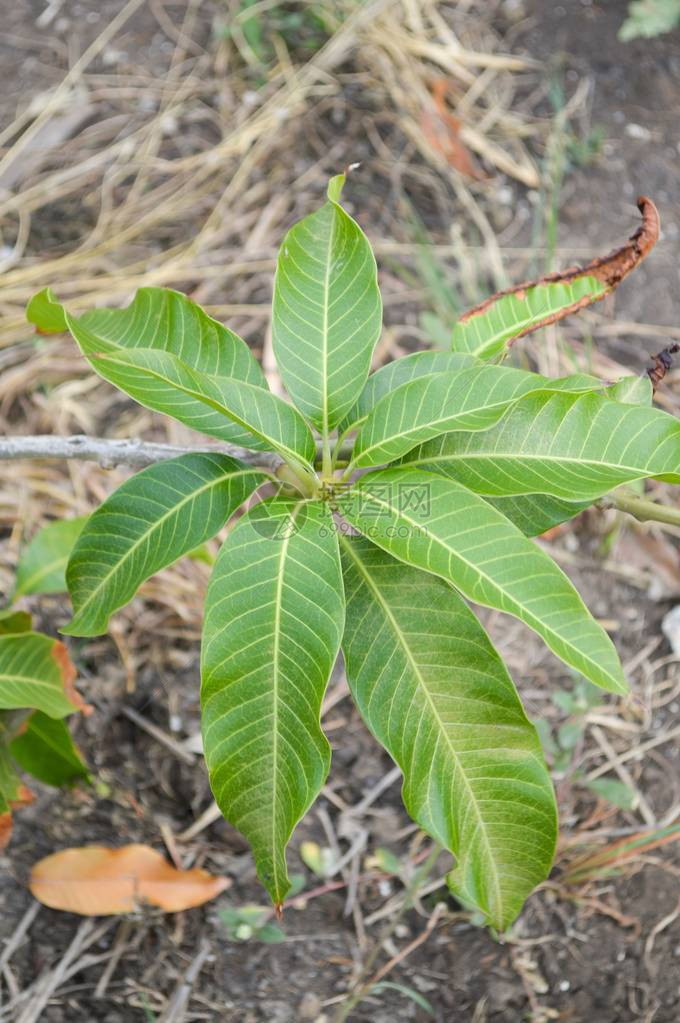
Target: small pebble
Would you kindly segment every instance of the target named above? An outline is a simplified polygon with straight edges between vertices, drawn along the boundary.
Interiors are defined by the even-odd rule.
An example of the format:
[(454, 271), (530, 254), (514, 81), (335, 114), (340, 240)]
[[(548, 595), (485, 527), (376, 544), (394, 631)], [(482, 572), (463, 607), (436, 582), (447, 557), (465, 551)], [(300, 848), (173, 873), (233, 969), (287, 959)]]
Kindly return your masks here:
[(299, 1008), (299, 1015), (301, 1020), (317, 1020), (322, 1008), (321, 1002), (318, 996), (312, 992), (307, 992), (300, 1003)]
[(668, 641), (674, 654), (680, 654), (680, 605), (676, 605), (673, 609), (666, 614), (661, 623), (661, 630)]
[(649, 141), (652, 134), (649, 129), (633, 122), (631, 122), (626, 125), (625, 132), (631, 138), (642, 141)]

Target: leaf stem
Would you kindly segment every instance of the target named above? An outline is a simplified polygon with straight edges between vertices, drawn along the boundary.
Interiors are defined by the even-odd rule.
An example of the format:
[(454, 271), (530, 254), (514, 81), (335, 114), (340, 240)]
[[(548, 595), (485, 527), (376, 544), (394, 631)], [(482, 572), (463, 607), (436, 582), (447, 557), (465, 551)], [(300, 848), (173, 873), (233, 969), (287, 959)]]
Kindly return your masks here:
[(601, 506), (611, 506), (634, 517), (641, 522), (652, 521), (680, 527), (680, 509), (668, 506), (621, 491), (617, 491), (609, 495), (601, 502)]
[(304, 498), (313, 498), (317, 496), (319, 491), (318, 478), (310, 472), (306, 471), (302, 465), (291, 461), (285, 460), (278, 468), (273, 478), (279, 482), (283, 482), (293, 486)]
[(332, 466), (333, 472), (338, 466), (338, 459), (344, 455), (349, 456), (351, 453), (351, 448), (343, 445), (346, 437), (356, 429), (356, 424), (352, 424), (338, 436), (335, 444), (332, 459)]

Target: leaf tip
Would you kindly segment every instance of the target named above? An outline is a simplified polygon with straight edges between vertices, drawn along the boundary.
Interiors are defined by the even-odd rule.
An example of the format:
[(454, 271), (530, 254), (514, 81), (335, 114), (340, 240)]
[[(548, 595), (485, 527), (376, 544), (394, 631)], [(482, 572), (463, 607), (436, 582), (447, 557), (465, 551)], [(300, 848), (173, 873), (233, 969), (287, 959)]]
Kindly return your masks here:
[(641, 253), (641, 259), (645, 256), (657, 242), (660, 232), (660, 216), (657, 207), (649, 197), (641, 195), (637, 198), (637, 206), (643, 218), (643, 222), (634, 236), (637, 240)]
[(351, 173), (355, 171), (361, 166), (360, 162), (354, 162), (346, 166), (342, 173), (335, 176), (330, 179), (327, 188), (327, 198), (332, 202), (336, 204), (340, 202), (341, 194), (347, 178)]
[(340, 201), (341, 195), (346, 179), (346, 173), (344, 172), (331, 178), (327, 187), (327, 197), (329, 201), (336, 204)]

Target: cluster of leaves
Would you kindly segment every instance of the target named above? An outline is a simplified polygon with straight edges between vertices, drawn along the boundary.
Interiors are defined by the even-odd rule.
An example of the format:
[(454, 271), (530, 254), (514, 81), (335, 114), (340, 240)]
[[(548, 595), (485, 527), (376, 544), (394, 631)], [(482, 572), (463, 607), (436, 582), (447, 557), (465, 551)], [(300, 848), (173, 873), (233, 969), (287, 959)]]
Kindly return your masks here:
[(154, 465), (129, 479), (85, 522), (65, 573), (75, 612), (64, 633), (96, 636), (149, 576), (195, 549), (234, 519), (212, 571), (205, 607), (201, 689), (204, 750), (212, 788), (222, 812), (251, 842), (259, 875), (277, 906), (290, 890), (284, 851), (296, 824), (314, 801), (330, 769), (330, 746), (320, 727), (320, 704), (341, 644), (352, 695), (367, 725), (404, 772), (403, 800), (414, 821), (457, 858), (448, 883), (457, 897), (502, 930), (551, 867), (556, 838), (555, 799), (536, 730), (527, 718), (507, 669), (466, 600), (514, 615), (535, 631), (567, 666), (613, 694), (627, 691), (615, 648), (562, 571), (530, 538), (573, 515), (620, 484), (652, 476), (680, 483), (680, 422), (651, 406), (651, 381), (630, 378), (610, 387), (583, 373), (555, 380), (499, 363), (514, 339), (604, 296), (645, 256), (659, 231), (654, 204), (642, 199), (643, 225), (622, 249), (585, 267), (532, 282), (488, 301), (458, 320), (449, 351), (415, 352), (368, 375), (381, 327), (381, 304), (375, 261), (367, 238), (340, 203), (344, 175), (330, 180), (327, 203), (290, 229), (280, 251), (273, 300), (273, 345), (279, 369), (294, 406), (275, 395), (245, 343), (180, 293), (147, 287), (123, 310), (98, 309), (76, 318), (45, 289), (29, 304), (28, 317), (44, 333), (68, 330), (95, 371), (141, 404), (226, 443), (271, 454), (265, 469), (220, 451), (200, 451)]
[(628, 6), (628, 15), (619, 32), (619, 39), (625, 42), (637, 38), (649, 38), (672, 31), (680, 24), (680, 0), (634, 0)]

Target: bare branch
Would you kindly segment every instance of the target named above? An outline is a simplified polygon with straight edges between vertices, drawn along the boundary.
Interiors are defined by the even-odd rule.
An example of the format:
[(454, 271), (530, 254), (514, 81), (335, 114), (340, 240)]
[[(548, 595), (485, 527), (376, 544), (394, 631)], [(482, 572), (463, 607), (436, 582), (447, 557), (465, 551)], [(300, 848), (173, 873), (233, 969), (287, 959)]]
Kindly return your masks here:
[(198, 451), (218, 452), (229, 455), (247, 463), (273, 469), (281, 463), (280, 457), (272, 452), (254, 452), (226, 444), (213, 446), (209, 442), (203, 447), (181, 447), (138, 440), (124, 440), (95, 438), (79, 435), (68, 437), (44, 435), (0, 439), (0, 460), (39, 459), (71, 459), (95, 461), (105, 468), (111, 468), (121, 465), (139, 469), (159, 461)]

